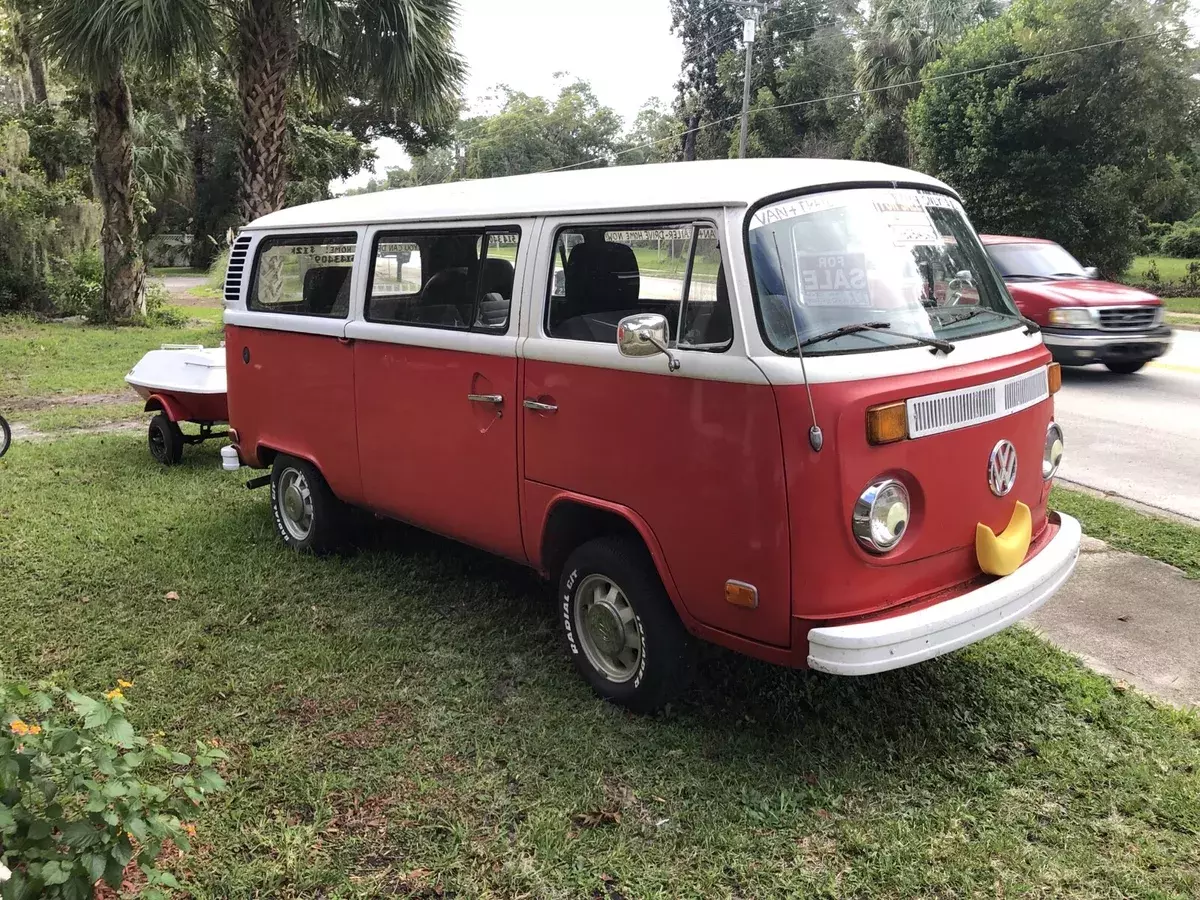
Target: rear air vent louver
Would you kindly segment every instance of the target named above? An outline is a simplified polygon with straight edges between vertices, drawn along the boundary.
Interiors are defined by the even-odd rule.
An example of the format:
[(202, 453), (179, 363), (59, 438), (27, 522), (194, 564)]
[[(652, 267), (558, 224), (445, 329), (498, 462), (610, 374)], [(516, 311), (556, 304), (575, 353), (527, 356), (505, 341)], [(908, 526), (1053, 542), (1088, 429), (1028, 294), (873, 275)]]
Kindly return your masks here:
[(1007, 416), (1040, 402), (1049, 396), (1047, 370), (1043, 368), (992, 383), (907, 400), (909, 438), (917, 438), (967, 427)]
[(247, 261), (247, 257), (251, 239), (249, 235), (237, 237), (231, 249), (224, 289), (224, 297), (225, 305), (230, 306), (237, 305), (240, 299), (241, 286)]

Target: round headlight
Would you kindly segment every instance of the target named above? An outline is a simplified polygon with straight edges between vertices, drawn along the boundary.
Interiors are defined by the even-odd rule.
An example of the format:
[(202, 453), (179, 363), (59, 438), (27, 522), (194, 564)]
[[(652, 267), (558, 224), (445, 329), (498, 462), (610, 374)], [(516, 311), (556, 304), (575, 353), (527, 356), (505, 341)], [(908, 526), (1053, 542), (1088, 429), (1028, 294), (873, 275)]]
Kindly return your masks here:
[(855, 505), (853, 516), (853, 532), (860, 543), (871, 552), (882, 553), (891, 550), (900, 542), (908, 525), (910, 509), (908, 492), (901, 482), (891, 479), (882, 479), (871, 484), (863, 491)]
[(1052, 421), (1048, 427), (1045, 440), (1042, 472), (1044, 480), (1050, 480), (1056, 473), (1062, 460), (1064, 449), (1064, 442), (1062, 429)]

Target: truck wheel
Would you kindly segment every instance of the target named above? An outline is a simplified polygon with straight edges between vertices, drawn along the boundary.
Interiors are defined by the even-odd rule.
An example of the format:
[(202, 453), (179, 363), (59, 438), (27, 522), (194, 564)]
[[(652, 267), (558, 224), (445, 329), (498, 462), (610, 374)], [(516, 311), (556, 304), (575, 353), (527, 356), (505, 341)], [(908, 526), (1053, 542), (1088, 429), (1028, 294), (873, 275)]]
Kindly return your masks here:
[(1117, 374), (1127, 375), (1136, 373), (1145, 366), (1147, 361), (1143, 360), (1134, 362), (1110, 362), (1105, 364), (1110, 371)]
[(559, 603), (568, 651), (581, 675), (600, 697), (638, 712), (653, 712), (686, 687), (694, 668), (694, 642), (673, 608), (650, 557), (640, 543), (619, 536), (592, 540), (576, 549), (567, 560), (560, 579)]
[(270, 489), (272, 510), (278, 532), (287, 546), (299, 552), (325, 553), (339, 548), (344, 541), (346, 514), (346, 507), (332, 492), (318, 469), (309, 462), (280, 453), (275, 459), (272, 466)]
[(164, 465), (171, 466), (179, 463), (182, 458), (184, 441), (181, 430), (177, 424), (169, 419), (166, 415), (159, 413), (151, 419), (148, 432), (148, 442), (150, 453), (154, 459)]

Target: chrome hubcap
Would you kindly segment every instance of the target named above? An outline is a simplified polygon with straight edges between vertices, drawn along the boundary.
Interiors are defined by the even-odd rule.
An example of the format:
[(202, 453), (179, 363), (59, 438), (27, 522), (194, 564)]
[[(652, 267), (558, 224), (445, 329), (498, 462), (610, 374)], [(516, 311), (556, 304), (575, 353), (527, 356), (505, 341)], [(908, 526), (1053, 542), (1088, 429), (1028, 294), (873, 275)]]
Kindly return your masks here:
[(280, 478), (279, 490), (281, 519), (285, 528), (296, 541), (304, 541), (312, 530), (313, 512), (311, 492), (303, 474), (294, 469), (287, 469)]
[(575, 623), (581, 646), (589, 662), (610, 680), (619, 683), (630, 680), (637, 672), (643, 655), (643, 635), (632, 606), (623, 592), (614, 582), (602, 575), (594, 574), (582, 579), (576, 592)]

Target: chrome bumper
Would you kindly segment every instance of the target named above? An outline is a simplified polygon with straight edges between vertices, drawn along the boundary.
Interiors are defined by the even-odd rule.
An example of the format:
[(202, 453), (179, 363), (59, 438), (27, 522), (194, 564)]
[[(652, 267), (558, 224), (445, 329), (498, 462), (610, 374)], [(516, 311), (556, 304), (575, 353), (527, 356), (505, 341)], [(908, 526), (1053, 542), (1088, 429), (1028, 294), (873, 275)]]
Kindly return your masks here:
[(1164, 326), (1151, 331), (1124, 334), (1118, 331), (1097, 331), (1089, 330), (1078, 334), (1061, 331), (1042, 330), (1043, 341), (1048, 347), (1066, 349), (1102, 350), (1108, 346), (1138, 344), (1163, 344), (1165, 352), (1171, 341), (1173, 333), (1169, 327)]
[(808, 667), (836, 675), (867, 675), (907, 666), (956, 650), (1005, 629), (1042, 606), (1067, 580), (1077, 563), (1082, 529), (1075, 519), (1059, 513), (1059, 531), (1039, 553), (1011, 575), (1005, 576), (966, 594), (911, 613), (860, 623), (810, 629)]

